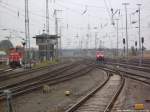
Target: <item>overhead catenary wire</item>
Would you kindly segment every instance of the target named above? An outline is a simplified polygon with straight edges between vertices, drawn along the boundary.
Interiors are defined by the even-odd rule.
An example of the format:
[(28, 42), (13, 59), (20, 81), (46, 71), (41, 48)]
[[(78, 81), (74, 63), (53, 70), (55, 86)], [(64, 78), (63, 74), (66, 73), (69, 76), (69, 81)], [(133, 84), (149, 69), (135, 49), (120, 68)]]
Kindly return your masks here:
[[(11, 12), (12, 14), (15, 14), (15, 15), (13, 15), (15, 17), (15, 15), (17, 14), (17, 12), (5, 6), (2, 5), (0, 4), (1, 7), (5, 8), (5, 9), (7, 9), (8, 11)], [(34, 21), (31, 23), (32, 25), (37, 25), (35, 23), (38, 23), (39, 24), (39, 21), (36, 20), (35, 18)], [(24, 19), (24, 17), (25, 15), (24, 14), (21, 14), (22, 19)], [(8, 13), (8, 12), (7, 12)], [(34, 23), (33, 23), (34, 22)]]
[(107, 0), (104, 0), (105, 7), (108, 14), (110, 18), (111, 21), (111, 13), (106, 1)]
[[(2, 1), (1, 3), (0, 1), (0, 5), (3, 4), (3, 7), (7, 8), (8, 10), (14, 13), (16, 13), (16, 16), (18, 11), (19, 11), (19, 14), (24, 17), (25, 15), (21, 13), (24, 13), (25, 10), (20, 8), (18, 8), (9, 4)], [(30, 15), (32, 15), (40, 17), (44, 19), (45, 19), (45, 16), (38, 14), (34, 12), (30, 11)], [(53, 21), (54, 21), (54, 18), (50, 17), (52, 18), (48, 18)], [(5, 5), (5, 6), (4, 7), (4, 5)], [(15, 9), (16, 9), (16, 10), (15, 11)], [(18, 9), (20, 10), (17, 10)], [(21, 11), (21, 12), (20, 13), (20, 11)]]
[(112, 8), (112, 6), (110, 0), (108, 0), (108, 2), (111, 8)]
[[(82, 7), (87, 6), (89, 7), (92, 8), (90, 7), (103, 9), (106, 7), (100, 7), (102, 6), (88, 4), (84, 3), (80, 3), (69, 1), (68, 0), (67, 4), (78, 6), (84, 6)], [(58, 3), (59, 2), (64, 3), (63, 1), (59, 0), (56, 2)], [(66, 4), (67, 3), (65, 3), (65, 4)]]
[[(11, 16), (18, 17), (17, 16), (17, 15), (18, 12), (16, 7), (13, 8), (13, 7), (6, 3), (0, 2), (0, 7), (1, 7), (7, 10), (8, 12), (7, 13), (11, 12), (9, 13), (13, 14), (15, 14)], [(40, 21), (35, 18), (31, 18), (31, 21), (33, 21), (29, 24), (36, 26), (38, 26)], [(31, 15), (34, 15), (40, 17), (44, 20), (45, 18), (46, 17), (35, 13), (31, 13)], [(25, 16), (23, 13), (19, 13), (19, 17), (20, 16), (23, 21)], [(21, 12), (25, 10), (21, 9)], [(54, 19), (50, 18), (50, 19), (54, 21)], [(16, 16), (15, 16), (15, 15), (16, 15)]]
[[(78, 15), (82, 16), (82, 10), (81, 12), (75, 9), (70, 8), (60, 3), (57, 3), (57, 5), (59, 5), (61, 7), (71, 11), (74, 13), (78, 14)], [(89, 14), (89, 16), (94, 17), (94, 19), (100, 20), (102, 18), (98, 18), (96, 17), (98, 16)]]

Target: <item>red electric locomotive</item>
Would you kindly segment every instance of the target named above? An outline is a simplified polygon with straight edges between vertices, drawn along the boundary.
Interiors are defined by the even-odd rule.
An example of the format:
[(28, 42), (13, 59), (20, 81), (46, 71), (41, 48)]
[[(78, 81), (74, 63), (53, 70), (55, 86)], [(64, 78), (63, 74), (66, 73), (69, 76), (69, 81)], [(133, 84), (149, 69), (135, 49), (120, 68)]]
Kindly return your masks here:
[(102, 51), (96, 51), (96, 61), (98, 61), (103, 62), (104, 60), (104, 52)]

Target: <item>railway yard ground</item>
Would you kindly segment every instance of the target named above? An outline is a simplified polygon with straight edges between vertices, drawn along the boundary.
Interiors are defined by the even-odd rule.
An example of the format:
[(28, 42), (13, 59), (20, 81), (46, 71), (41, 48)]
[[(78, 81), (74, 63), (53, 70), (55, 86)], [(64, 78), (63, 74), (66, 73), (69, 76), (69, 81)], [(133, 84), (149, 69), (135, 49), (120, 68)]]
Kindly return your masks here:
[(150, 77), (149, 73), (150, 69), (149, 67), (141, 67), (140, 70), (137, 66), (129, 64), (135, 67), (128, 67), (130, 66), (122, 62), (122, 66), (112, 62), (113, 64), (108, 63), (104, 64), (97, 64), (93, 61), (81, 59), (70, 59), (72, 60), (56, 64), (41, 68), (36, 69), (29, 71), (23, 71), (17, 70), (6, 72), (0, 75), (0, 112), (6, 112), (8, 108), (7, 104), (3, 90), (9, 89), (12, 93), (10, 94), (12, 95), (11, 102), (12, 112), (112, 112), (118, 112), (131, 111), (135, 110), (138, 112), (140, 107), (142, 111), (150, 112), (150, 94), (149, 96), (150, 88)]
[[(91, 89), (97, 84), (101, 83), (104, 78), (105, 78), (105, 74), (104, 72), (97, 69), (96, 71), (92, 71), (89, 73), (85, 75), (68, 81), (51, 86), (50, 87), (50, 92), (48, 93), (47, 94), (42, 92), (42, 89), (37, 90), (28, 94), (23, 95), (18, 97), (13, 100), (13, 104), (17, 112), (18, 111), (25, 112), (30, 111), (34, 112), (41, 111), (56, 111), (61, 110), (67, 108), (67, 105), (69, 105), (73, 104), (75, 100), (76, 100), (81, 96)], [(65, 91), (67, 91), (68, 89), (71, 93), (71, 95), (69, 96), (65, 96)], [(82, 67), (84, 65), (80, 65), (73, 69), (78, 69)], [(4, 105), (1, 107), (4, 107), (5, 103), (4, 103), (0, 105)], [(68, 71), (66, 72), (70, 72), (72, 71)], [(0, 110), (3, 111), (5, 110)], [(99, 75), (100, 74), (102, 75)], [(21, 106), (22, 105), (24, 106)]]

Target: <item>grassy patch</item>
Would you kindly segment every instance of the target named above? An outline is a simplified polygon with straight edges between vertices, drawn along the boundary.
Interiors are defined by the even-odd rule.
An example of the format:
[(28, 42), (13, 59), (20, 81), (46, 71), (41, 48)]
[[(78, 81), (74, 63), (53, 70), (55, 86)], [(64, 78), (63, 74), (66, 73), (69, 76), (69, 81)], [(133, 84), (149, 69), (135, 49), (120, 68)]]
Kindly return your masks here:
[(49, 65), (56, 64), (60, 61), (56, 60), (52, 60), (54, 61), (43, 61), (39, 63), (34, 65), (33, 68), (37, 68), (44, 67)]
[(2, 69), (9, 68), (9, 66), (5, 64), (0, 64), (0, 68)]

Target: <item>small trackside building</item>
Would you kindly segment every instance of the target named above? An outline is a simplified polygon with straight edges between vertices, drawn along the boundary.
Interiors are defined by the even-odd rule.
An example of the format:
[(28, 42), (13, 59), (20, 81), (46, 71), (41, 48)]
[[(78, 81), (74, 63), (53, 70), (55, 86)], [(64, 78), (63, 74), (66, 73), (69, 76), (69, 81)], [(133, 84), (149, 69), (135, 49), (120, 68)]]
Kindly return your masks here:
[(45, 33), (39, 35), (37, 35), (34, 37), (32, 38), (36, 38), (36, 44), (38, 45), (39, 51), (39, 58), (41, 61), (46, 60), (51, 60), (55, 58), (57, 54), (58, 38), (60, 38), (60, 36), (54, 35), (49, 35)]

